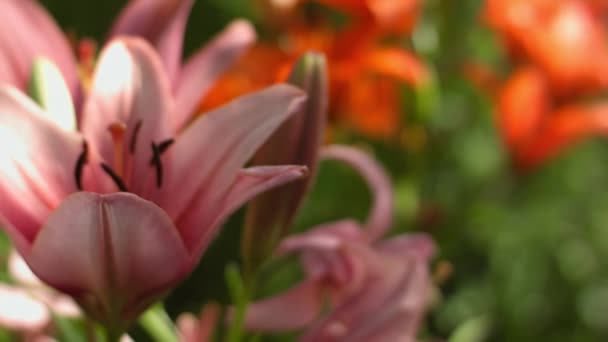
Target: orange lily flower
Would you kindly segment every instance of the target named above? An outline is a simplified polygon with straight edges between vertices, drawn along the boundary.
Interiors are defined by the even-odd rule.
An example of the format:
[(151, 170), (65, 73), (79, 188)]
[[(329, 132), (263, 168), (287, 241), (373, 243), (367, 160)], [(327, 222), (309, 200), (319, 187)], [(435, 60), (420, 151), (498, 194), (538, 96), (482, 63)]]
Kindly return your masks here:
[(483, 16), (491, 27), (500, 34), (517, 68), (504, 84), (497, 88), (486, 82), (488, 78), (466, 67), (465, 71), (476, 82), (493, 92), (497, 105), (497, 122), (507, 148), (517, 169), (521, 171), (532, 170), (580, 140), (597, 134), (608, 134), (608, 102), (589, 103), (583, 96), (595, 96), (608, 89), (608, 36), (602, 17), (608, 8), (603, 1), (589, 0), (487, 0)]
[[(241, 59), (215, 86), (202, 102), (201, 111), (218, 106), (237, 96), (285, 79), (294, 62), (302, 55), (308, 51), (314, 50), (325, 54), (328, 62), (330, 90), (330, 115), (331, 119), (373, 137), (384, 138), (395, 136), (400, 128), (400, 106), (398, 92), (399, 86), (404, 83), (416, 86), (426, 83), (429, 75), (422, 62), (409, 52), (397, 46), (380, 44), (377, 25), (363, 25), (363, 21), (338, 32), (330, 25), (322, 22), (311, 24), (303, 19), (294, 21), (288, 26), (275, 42), (260, 42), (253, 46)], [(348, 2), (336, 1), (336, 7), (351, 10), (360, 9), (357, 1)], [(334, 5), (330, 0), (323, 3)]]
[(498, 124), (505, 143), (511, 154), (515, 165), (520, 171), (527, 171), (531, 170), (580, 140), (596, 134), (608, 134), (608, 103), (586, 104), (575, 103), (562, 105), (557, 105), (550, 95), (548, 81), (540, 71), (533, 67), (523, 67), (513, 74), (498, 94)]
[(608, 86), (608, 37), (598, 11), (593, 10), (592, 1), (580, 0), (488, 0), (485, 9), (485, 18), (489, 25), (499, 32), (516, 58), (529, 60), (543, 70), (550, 82), (550, 86), (558, 96), (567, 96), (600, 89)]

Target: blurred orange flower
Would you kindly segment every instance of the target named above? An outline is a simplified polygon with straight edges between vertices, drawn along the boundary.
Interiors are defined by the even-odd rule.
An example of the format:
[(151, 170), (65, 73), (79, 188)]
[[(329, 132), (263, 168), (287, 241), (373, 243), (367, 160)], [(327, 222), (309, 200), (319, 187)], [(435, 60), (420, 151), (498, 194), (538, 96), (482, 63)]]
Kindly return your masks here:
[(479, 67), (467, 67), (464, 72), (477, 83), (492, 91), (497, 103), (497, 124), (516, 167), (521, 171), (532, 170), (577, 141), (598, 134), (608, 134), (608, 102), (589, 103), (588, 97), (600, 95), (608, 89), (608, 35), (602, 18), (608, 8), (603, 1), (587, 0), (487, 0), (483, 15), (487, 23), (500, 34), (515, 64), (515, 70), (503, 85), (495, 88), (487, 81), (492, 78), (481, 72)]
[(498, 96), (498, 121), (504, 140), (511, 151), (514, 163), (521, 170), (529, 170), (538, 166), (543, 162), (559, 153), (560, 151), (581, 139), (596, 134), (608, 134), (608, 103), (583, 104), (575, 103), (570, 103), (559, 105), (550, 97), (548, 83), (540, 71), (532, 67), (522, 67), (513, 74), (505, 84)]
[(550, 82), (551, 87), (558, 96), (566, 96), (601, 89), (608, 86), (608, 37), (600, 14), (599, 7), (593, 7), (593, 1), (579, 0), (487, 0), (484, 16), (488, 24), (500, 33), (510, 51), (516, 59), (526, 59), (541, 68)]
[[(353, 24), (339, 30), (325, 20), (317, 18), (311, 20), (300, 10), (296, 11), (292, 19), (275, 40), (257, 43), (241, 59), (215, 86), (202, 102), (201, 111), (215, 107), (237, 96), (285, 79), (293, 63), (307, 51), (313, 50), (326, 54), (330, 77), (330, 115), (332, 120), (344, 124), (373, 137), (385, 138), (395, 136), (400, 128), (400, 97), (398, 93), (399, 86), (404, 83), (416, 86), (426, 83), (429, 75), (422, 62), (411, 53), (400, 46), (381, 42), (388, 34), (409, 32), (418, 14), (418, 0), (396, 1), (379, 0), (357, 1), (321, 0), (324, 4), (348, 11), (353, 17)], [(392, 13), (400, 18), (380, 14), (382, 9)], [(399, 5), (393, 10), (387, 10), (390, 4)], [(384, 8), (380, 3), (386, 3)]]

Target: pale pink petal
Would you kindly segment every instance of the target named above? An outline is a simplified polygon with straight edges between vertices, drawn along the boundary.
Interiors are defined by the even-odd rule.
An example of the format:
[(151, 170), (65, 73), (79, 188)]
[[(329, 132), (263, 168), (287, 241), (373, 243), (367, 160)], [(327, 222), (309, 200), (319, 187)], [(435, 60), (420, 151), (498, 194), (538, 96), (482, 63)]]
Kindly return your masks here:
[(34, 59), (43, 56), (54, 62), (62, 72), (75, 99), (79, 97), (79, 84), (76, 61), (66, 37), (54, 21), (36, 1), (30, 0), (2, 0), (0, 4), (0, 10), (3, 20), (3, 28), (0, 32), (0, 83), (6, 82), (23, 90), (26, 89)]
[[(81, 192), (69, 196), (51, 216), (41, 231), (32, 248), (32, 252), (24, 257), (36, 275), (49, 284), (75, 298), (88, 314), (103, 322), (128, 322), (160, 295), (167, 291), (186, 275), (188, 264), (188, 254), (172, 222), (159, 207), (130, 193), (115, 193), (107, 195)], [(120, 317), (108, 316), (119, 311)]]
[(46, 303), (50, 310), (52, 310), (54, 313), (63, 317), (73, 318), (77, 318), (82, 316), (80, 309), (76, 303), (68, 296), (61, 294), (56, 293), (56, 294), (50, 301)]
[[(307, 175), (307, 168), (302, 166), (260, 166), (243, 169), (239, 172), (236, 179), (223, 200), (219, 211), (206, 214), (203, 210), (193, 210), (179, 222), (185, 227), (182, 231), (185, 241), (191, 241), (196, 244), (194, 249), (193, 258), (193, 262), (197, 262), (208, 244), (215, 235), (216, 230), (227, 217), (246, 202), (260, 193), (272, 188), (303, 177)], [(201, 229), (199, 223), (205, 219), (209, 219), (212, 222), (208, 229)]]
[(281, 331), (297, 329), (304, 327), (314, 321), (321, 310), (323, 302), (321, 285), (318, 279), (310, 279), (285, 292), (268, 299), (255, 302), (248, 306), (245, 322), (246, 329), (254, 331)]
[(45, 305), (33, 298), (26, 292), (20, 289), (0, 284), (0, 326), (6, 328), (13, 330), (34, 332), (42, 330), (50, 321), (51, 317)]
[(8, 263), (8, 267), (11, 277), (21, 286), (27, 289), (30, 295), (34, 298), (45, 304), (52, 312), (64, 317), (77, 317), (81, 316), (80, 310), (75, 302), (69, 297), (53, 290), (43, 283), (35, 276), (21, 256), (15, 250), (11, 250)]
[[(93, 79), (91, 91), (86, 103), (81, 129), (92, 149), (99, 152), (105, 162), (119, 174), (123, 173), (124, 181), (131, 185), (130, 192), (141, 193), (152, 181), (152, 169), (149, 164), (152, 154), (151, 142), (158, 143), (172, 136), (167, 124), (172, 106), (168, 80), (158, 57), (150, 45), (143, 40), (136, 38), (121, 38), (113, 41), (103, 50)], [(132, 167), (116, 165), (115, 142), (108, 129), (114, 123), (121, 123), (127, 125), (119, 159), (126, 161), (132, 158)], [(130, 151), (133, 145), (134, 150)]]
[[(74, 175), (74, 168), (82, 148), (82, 139), (77, 133), (64, 130), (47, 120), (42, 110), (24, 95), (14, 88), (0, 85), (0, 147), (0, 208), (0, 212), (9, 225), (19, 229), (18, 233), (31, 242), (36, 235), (40, 226), (49, 214), (67, 194), (76, 190), (76, 183)], [(9, 228), (9, 232), (16, 232)], [(14, 240), (15, 235), (11, 234)]]
[(373, 195), (373, 203), (366, 224), (366, 233), (371, 241), (376, 240), (385, 234), (389, 229), (392, 223), (393, 217), (393, 193), (389, 177), (380, 165), (371, 157), (367, 153), (352, 147), (336, 145), (332, 145), (324, 148), (321, 153), (322, 157), (341, 161), (348, 164), (361, 174), (370, 187)]
[(140, 36), (146, 39), (155, 47), (164, 63), (167, 71), (172, 79), (177, 76), (180, 68), (182, 55), (182, 48), (186, 23), (192, 7), (194, 0), (131, 0), (117, 20), (111, 32), (111, 36), (122, 35)]
[(19, 283), (22, 287), (26, 288), (31, 296), (47, 306), (53, 312), (64, 317), (78, 317), (81, 315), (80, 310), (71, 298), (65, 295), (58, 293), (41, 282), (31, 270), (23, 258), (13, 249), (9, 256), (8, 267), (11, 277)]
[(175, 130), (179, 130), (185, 125), (195, 112), (201, 100), (215, 82), (243, 53), (255, 40), (256, 36), (254, 28), (247, 22), (243, 20), (235, 20), (217, 36), (188, 59), (173, 86), (175, 91), (176, 105), (172, 124)]
[(22, 285), (30, 287), (37, 287), (44, 286), (42, 282), (35, 276), (29, 267), (23, 259), (16, 250), (12, 250), (9, 256), (8, 267), (11, 277)]
[(177, 325), (179, 332), (179, 342), (207, 342), (211, 341), (220, 315), (220, 307), (214, 304), (208, 304), (203, 307), (199, 318), (190, 313), (185, 313), (180, 315), (177, 320)]
[[(200, 222), (194, 227), (180, 225), (178, 220), (196, 208), (204, 212), (206, 220), (214, 219), (209, 215), (221, 211), (222, 201), (241, 168), (257, 149), (281, 123), (298, 110), (306, 96), (297, 88), (286, 85), (277, 85), (247, 96), (242, 97), (214, 111), (205, 114), (192, 124), (177, 138), (175, 143), (167, 152), (165, 167), (166, 180), (155, 200), (178, 223), (178, 227), (182, 233), (209, 225), (211, 222)], [(199, 242), (185, 239), (191, 247)]]
[(199, 326), (199, 322), (196, 316), (191, 313), (184, 313), (179, 315), (176, 322), (177, 327), (179, 331), (179, 342), (198, 342), (200, 341), (198, 333)]
[(30, 296), (46, 306), (50, 311), (64, 317), (77, 317), (81, 316), (80, 311), (77, 305), (69, 296), (59, 293), (46, 285), (42, 284), (36, 287), (30, 287), (24, 286), (23, 289), (27, 291)]

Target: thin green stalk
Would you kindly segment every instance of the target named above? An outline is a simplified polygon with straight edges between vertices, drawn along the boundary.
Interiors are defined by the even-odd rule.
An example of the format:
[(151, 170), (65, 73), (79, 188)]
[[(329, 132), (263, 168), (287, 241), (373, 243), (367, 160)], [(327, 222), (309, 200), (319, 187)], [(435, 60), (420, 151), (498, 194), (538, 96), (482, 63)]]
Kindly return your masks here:
[(226, 280), (235, 309), (233, 318), (226, 337), (226, 342), (237, 342), (242, 341), (244, 320), (249, 298), (248, 297), (247, 291), (240, 273), (238, 266), (234, 264), (231, 264), (227, 266), (225, 274)]
[(147, 333), (157, 341), (168, 342), (177, 342), (178, 338), (176, 333), (174, 324), (160, 303), (153, 306), (144, 313), (139, 319), (139, 323)]

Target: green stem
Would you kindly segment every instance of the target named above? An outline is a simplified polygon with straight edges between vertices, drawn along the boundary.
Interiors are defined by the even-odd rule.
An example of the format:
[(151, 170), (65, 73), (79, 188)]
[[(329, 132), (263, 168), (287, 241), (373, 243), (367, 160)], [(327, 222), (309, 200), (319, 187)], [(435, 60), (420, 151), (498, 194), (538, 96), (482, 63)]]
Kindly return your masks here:
[(225, 276), (226, 276), (226, 280), (235, 309), (235, 313), (231, 325), (228, 330), (228, 333), (226, 337), (226, 342), (237, 342), (242, 341), (243, 333), (243, 326), (245, 318), (245, 315), (248, 304), (249, 297), (238, 267), (234, 264), (227, 265)]
[(176, 333), (174, 324), (160, 303), (153, 306), (144, 313), (139, 319), (139, 323), (154, 340), (165, 342), (177, 342), (178, 338)]

